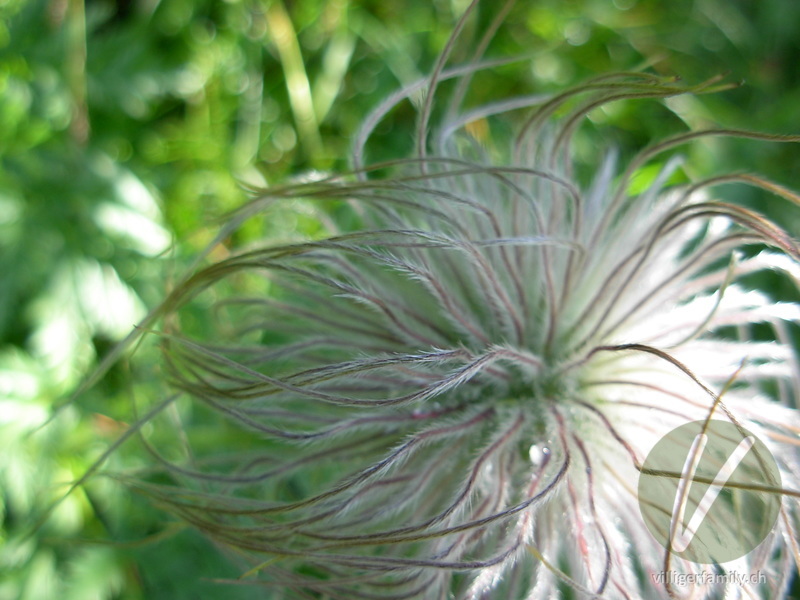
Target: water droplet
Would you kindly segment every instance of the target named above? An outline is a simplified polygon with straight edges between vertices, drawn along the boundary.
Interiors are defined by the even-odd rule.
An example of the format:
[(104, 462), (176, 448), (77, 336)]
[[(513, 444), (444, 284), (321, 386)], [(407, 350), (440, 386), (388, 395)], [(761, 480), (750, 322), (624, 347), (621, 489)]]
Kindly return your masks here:
[(543, 444), (534, 444), (530, 446), (529, 453), (530, 459), (532, 464), (536, 467), (540, 467), (544, 462), (550, 453), (549, 447)]

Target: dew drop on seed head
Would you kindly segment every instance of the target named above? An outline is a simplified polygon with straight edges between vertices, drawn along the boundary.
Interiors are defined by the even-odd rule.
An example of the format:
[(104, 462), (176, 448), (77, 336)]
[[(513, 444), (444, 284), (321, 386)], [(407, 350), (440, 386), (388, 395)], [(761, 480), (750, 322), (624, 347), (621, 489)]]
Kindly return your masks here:
[(547, 457), (551, 453), (549, 447), (544, 444), (534, 444), (530, 446), (529, 452), (530, 460), (534, 467), (539, 467), (543, 464)]

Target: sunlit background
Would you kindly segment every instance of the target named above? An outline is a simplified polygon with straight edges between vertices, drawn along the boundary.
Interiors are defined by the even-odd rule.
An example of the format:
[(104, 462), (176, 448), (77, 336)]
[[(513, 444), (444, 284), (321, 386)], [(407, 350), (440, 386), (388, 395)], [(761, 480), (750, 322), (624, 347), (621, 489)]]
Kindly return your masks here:
[[(144, 348), (133, 362), (119, 361), (101, 382), (53, 415), (105, 356), (158, 301), (195, 255), (213, 239), (223, 215), (247, 200), (246, 186), (269, 186), (311, 172), (347, 169), (352, 138), (369, 109), (395, 90), (422, 77), (432, 65), (466, 3), (462, 0), (337, 1), (193, 0), (0, 0), (0, 600), (264, 598), (264, 590), (216, 585), (212, 580), (238, 577), (236, 562), (193, 533), (173, 526), (165, 516), (105, 478), (96, 478), (70, 495), (38, 530), (31, 529), (51, 503), (117, 439), (133, 417), (131, 399), (158, 393), (144, 372), (158, 368), (157, 355)], [(723, 74), (743, 86), (715, 95), (677, 98), (666, 103), (620, 103), (591, 116), (598, 129), (613, 124), (612, 138), (624, 151), (677, 128), (715, 124), (778, 133), (800, 133), (800, 3), (786, 0), (521, 0), (489, 49), (488, 56), (526, 55), (530, 60), (488, 75), (492, 83), (474, 91), (475, 101), (556, 89), (608, 71), (643, 67), (695, 83)], [(726, 169), (753, 170), (797, 188), (800, 181), (800, 150), (790, 145), (710, 141), (690, 149), (687, 164), (699, 174)], [(295, 231), (313, 235), (319, 223), (300, 201), (273, 211), (266, 223), (243, 229), (239, 242), (288, 237)], [(414, 112), (394, 112), (378, 130), (371, 160), (405, 155), (411, 147)], [(105, 465), (111, 472), (144, 466), (152, 459), (132, 442), (121, 447)], [(755, 203), (797, 234), (800, 226), (795, 216), (782, 217), (755, 192), (739, 200)], [(224, 445), (228, 432), (198, 417), (194, 425), (214, 444)], [(575, 152), (592, 154), (590, 140)], [(471, 58), (462, 52), (451, 59), (456, 63)], [(497, 8), (486, 6), (486, 21)]]

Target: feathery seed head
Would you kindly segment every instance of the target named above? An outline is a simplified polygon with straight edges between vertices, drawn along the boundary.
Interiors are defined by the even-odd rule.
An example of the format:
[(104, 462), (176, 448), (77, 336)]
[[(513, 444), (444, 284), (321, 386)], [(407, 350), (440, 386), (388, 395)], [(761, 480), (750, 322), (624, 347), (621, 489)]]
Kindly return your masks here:
[[(609, 74), (559, 94), (533, 96), (465, 110), (460, 105), (473, 73), (494, 65), (487, 61), (446, 68), (446, 52), (431, 77), (401, 91), (368, 116), (356, 141), (354, 173), (267, 189), (238, 215), (239, 222), (281, 200), (300, 198), (317, 203), (332, 232), (326, 238), (242, 251), (196, 273), (172, 294), (164, 347), (171, 383), (178, 393), (213, 409), (243, 431), (246, 447), (175, 464), (162, 459), (173, 483), (130, 482), (215, 540), (252, 557), (252, 581), (311, 598), (551, 598), (561, 594), (584, 598), (692, 597), (784, 597), (798, 557), (798, 368), (789, 338), (800, 308), (796, 302), (777, 302), (747, 284), (753, 273), (774, 272), (797, 283), (799, 247), (789, 234), (755, 210), (723, 200), (728, 184), (755, 186), (798, 204), (798, 195), (753, 174), (729, 173), (687, 183), (679, 158), (663, 158), (675, 149), (705, 138), (738, 136), (759, 142), (798, 140), (731, 130), (691, 131), (654, 143), (623, 165), (613, 150), (597, 151), (596, 172), (589, 182), (575, 176), (571, 143), (587, 112), (612, 101), (713, 91), (716, 81), (689, 88), (646, 73)], [(754, 434), (774, 458), (781, 481), (760, 492), (779, 504), (777, 520), (757, 549), (712, 568), (712, 573), (766, 574), (764, 581), (705, 580), (683, 589), (657, 573), (709, 573), (709, 568), (661, 545), (640, 511), (637, 487), (645, 460), (657, 441), (679, 426), (713, 418)], [(423, 90), (417, 156), (390, 164), (365, 165), (365, 148), (375, 127), (394, 106)], [(218, 328), (206, 340), (181, 330), (180, 310), (200, 294), (212, 299), (208, 326)], [(491, 122), (498, 115), (521, 115), (507, 154), (491, 146)], [(750, 527), (749, 517), (734, 510), (744, 488), (719, 497), (742, 521), (728, 524), (713, 510), (706, 517), (716, 530)], [(679, 533), (693, 510), (672, 496), (656, 508)], [(439, 127), (432, 127), (431, 110), (443, 81), (457, 84)], [(662, 167), (647, 185), (634, 190), (633, 178), (657, 158)], [(236, 290), (268, 289), (257, 296)]]

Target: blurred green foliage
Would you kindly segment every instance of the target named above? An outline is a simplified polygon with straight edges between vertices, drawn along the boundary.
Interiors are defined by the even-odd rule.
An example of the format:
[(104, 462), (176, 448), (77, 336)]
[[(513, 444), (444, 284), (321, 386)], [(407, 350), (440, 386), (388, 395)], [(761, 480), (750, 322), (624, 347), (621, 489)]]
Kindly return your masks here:
[[(45, 422), (106, 354), (162, 297), (168, 283), (213, 236), (217, 218), (246, 201), (243, 184), (265, 186), (314, 170), (346, 170), (353, 136), (368, 111), (397, 88), (417, 80), (432, 67), (466, 1), (458, 0), (345, 1), (341, 0), (0, 0), (0, 600), (264, 597), (248, 587), (221, 587), (210, 580), (238, 576), (236, 562), (191, 532), (172, 532), (161, 515), (106, 479), (98, 479), (72, 493), (33, 534), (30, 529), (46, 508), (111, 445), (131, 418), (130, 394), (156, 393), (121, 364), (106, 379)], [(795, 134), (800, 103), (800, 3), (783, 0), (540, 0), (517, 3), (489, 49), (488, 56), (530, 55), (528, 63), (483, 74), (472, 102), (564, 86), (596, 74), (652, 63), (652, 69), (696, 83), (725, 72), (747, 84), (719, 95), (674, 99), (666, 109), (653, 103), (621, 103), (595, 119), (599, 126), (614, 123), (613, 143), (635, 148), (685, 122), (693, 126), (712, 124)], [(689, 150), (689, 165), (702, 173), (713, 168), (753, 169), (792, 186), (800, 179), (800, 157), (794, 146), (753, 143), (705, 144)], [(412, 146), (414, 111), (398, 109), (377, 129), (372, 159), (402, 155)], [(316, 221), (299, 203), (275, 212), (267, 224), (246, 228), (239, 242), (282, 237), (296, 229), (313, 234)], [(125, 446), (108, 461), (112, 471), (142, 466), (150, 460), (143, 449)], [(487, 3), (468, 25), (465, 39), (478, 34), (498, 8)], [(196, 417), (195, 425), (215, 444), (231, 434)], [(459, 46), (452, 61), (469, 60), (469, 46)], [(797, 232), (796, 217), (785, 225)]]

